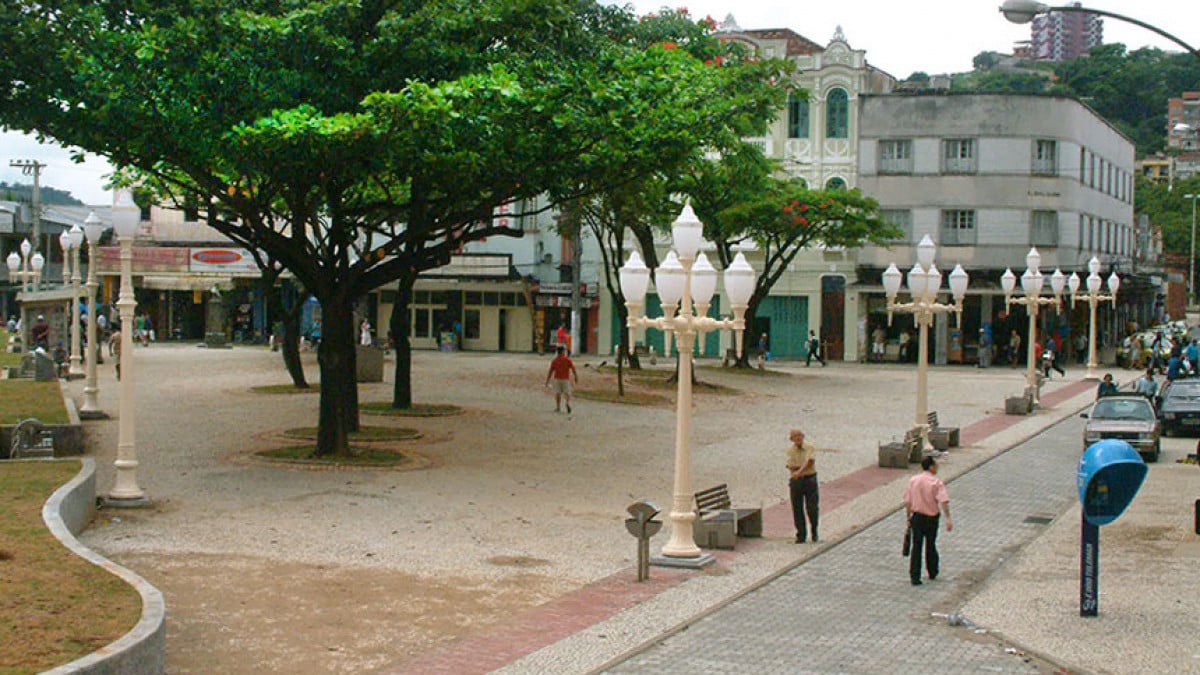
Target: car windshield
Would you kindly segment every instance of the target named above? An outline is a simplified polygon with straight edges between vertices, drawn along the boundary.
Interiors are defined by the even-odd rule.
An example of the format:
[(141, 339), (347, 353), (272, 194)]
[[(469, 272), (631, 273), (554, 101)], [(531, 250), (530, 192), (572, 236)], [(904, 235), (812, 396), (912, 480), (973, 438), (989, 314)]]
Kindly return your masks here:
[(1134, 399), (1102, 399), (1095, 404), (1091, 417), (1095, 419), (1116, 420), (1129, 420), (1150, 421), (1155, 419), (1155, 415), (1151, 406), (1147, 401)]
[(1170, 400), (1196, 400), (1200, 399), (1200, 382), (1190, 382), (1184, 383), (1176, 382), (1171, 385), (1167, 391), (1166, 398)]

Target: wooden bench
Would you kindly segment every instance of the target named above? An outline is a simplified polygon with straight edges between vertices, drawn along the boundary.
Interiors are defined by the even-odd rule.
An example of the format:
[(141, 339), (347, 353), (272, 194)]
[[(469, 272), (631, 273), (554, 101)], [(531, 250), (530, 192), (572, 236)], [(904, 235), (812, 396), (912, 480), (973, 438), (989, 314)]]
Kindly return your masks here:
[(726, 483), (698, 492), (694, 495), (698, 515), (693, 527), (694, 539), (697, 545), (706, 548), (734, 548), (735, 537), (761, 537), (763, 525), (762, 508), (733, 508)]
[(932, 446), (938, 450), (942, 451), (946, 451), (951, 447), (959, 447), (959, 427), (945, 427), (940, 425), (936, 411), (927, 413), (927, 435)]
[(922, 458), (922, 439), (918, 430), (910, 429), (905, 434), (903, 441), (878, 444), (878, 458), (880, 467), (907, 469), (909, 462), (919, 462)]

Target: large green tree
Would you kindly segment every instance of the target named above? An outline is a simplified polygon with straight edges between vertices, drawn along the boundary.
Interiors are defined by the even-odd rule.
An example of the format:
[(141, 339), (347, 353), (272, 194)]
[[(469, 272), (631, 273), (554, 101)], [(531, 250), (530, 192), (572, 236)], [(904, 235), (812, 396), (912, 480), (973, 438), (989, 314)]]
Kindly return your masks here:
[[(317, 453), (347, 453), (347, 433), (357, 427), (353, 311), (357, 298), (390, 281), (410, 290), (420, 272), (442, 265), (464, 244), (484, 237), (521, 234), (492, 219), (497, 207), (549, 194), (552, 204), (613, 180), (628, 182), (698, 155), (722, 125), (765, 117), (775, 106), (772, 89), (762, 85), (761, 66), (717, 67), (671, 40), (647, 44), (628, 12), (580, 0), (391, 1), (375, 0), (98, 0), (94, 2), (18, 0), (0, 7), (1, 124), (42, 134), (104, 156), (161, 192), (214, 205), (203, 215), (211, 227), (285, 267), (322, 304), (324, 331), (319, 357), (322, 382)], [(412, 403), (406, 358), (397, 358), (396, 405)], [(678, 17), (669, 17), (661, 36), (677, 35)]]

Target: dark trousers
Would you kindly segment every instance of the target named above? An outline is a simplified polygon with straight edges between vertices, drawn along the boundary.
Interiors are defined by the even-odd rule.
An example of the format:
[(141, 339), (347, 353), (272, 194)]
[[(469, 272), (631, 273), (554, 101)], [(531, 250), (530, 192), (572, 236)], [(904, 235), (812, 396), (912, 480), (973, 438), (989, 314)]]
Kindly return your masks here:
[(930, 578), (935, 578), (939, 571), (939, 556), (936, 546), (936, 540), (940, 516), (930, 516), (915, 512), (911, 515), (911, 524), (912, 538), (910, 556), (910, 577), (912, 581), (920, 581), (921, 573), (922, 550), (924, 549), (924, 556), (925, 566)]
[(819, 346), (810, 345), (808, 348), (808, 352), (806, 358), (806, 367), (810, 365), (812, 359), (815, 358), (824, 366), (826, 361), (821, 356), (819, 352)]
[(807, 512), (808, 522), (811, 526), (814, 541), (818, 539), (819, 507), (819, 492), (817, 474), (812, 474), (795, 479), (789, 479), (790, 495), (797, 540), (802, 541), (807, 540), (807, 530), (805, 518), (805, 512)]

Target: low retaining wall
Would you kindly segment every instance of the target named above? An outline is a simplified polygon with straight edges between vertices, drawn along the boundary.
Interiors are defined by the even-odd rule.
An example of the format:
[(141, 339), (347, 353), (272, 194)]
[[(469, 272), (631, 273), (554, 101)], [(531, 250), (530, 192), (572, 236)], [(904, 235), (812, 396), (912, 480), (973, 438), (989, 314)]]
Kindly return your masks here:
[[(60, 390), (68, 416), (68, 422), (64, 424), (48, 424), (43, 427), (54, 435), (54, 453), (56, 457), (79, 455), (84, 453), (83, 440), (83, 431), (81, 423), (74, 401), (62, 391), (62, 382), (59, 381)], [(15, 425), (0, 426), (0, 459), (7, 459), (10, 453), (11, 441), (11, 435)]]
[(165, 602), (160, 591), (133, 572), (107, 559), (83, 545), (76, 537), (91, 521), (95, 511), (95, 461), (90, 458), (81, 458), (82, 468), (78, 475), (55, 492), (42, 508), (43, 519), (53, 535), (75, 554), (119, 577), (138, 591), (142, 599), (142, 616), (134, 628), (116, 641), (87, 656), (46, 672), (52, 675), (60, 675), (81, 673), (100, 675), (157, 675), (165, 672)]

